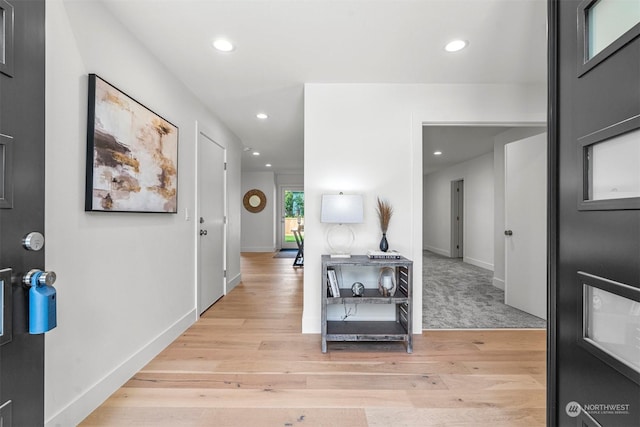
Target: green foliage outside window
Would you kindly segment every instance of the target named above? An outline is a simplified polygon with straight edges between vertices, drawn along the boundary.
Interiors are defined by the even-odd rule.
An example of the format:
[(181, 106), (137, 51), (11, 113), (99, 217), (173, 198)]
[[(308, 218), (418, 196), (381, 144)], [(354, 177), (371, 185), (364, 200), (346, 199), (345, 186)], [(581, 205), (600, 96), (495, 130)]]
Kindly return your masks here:
[(304, 217), (304, 192), (296, 192), (286, 191), (284, 205), (285, 203), (285, 217)]

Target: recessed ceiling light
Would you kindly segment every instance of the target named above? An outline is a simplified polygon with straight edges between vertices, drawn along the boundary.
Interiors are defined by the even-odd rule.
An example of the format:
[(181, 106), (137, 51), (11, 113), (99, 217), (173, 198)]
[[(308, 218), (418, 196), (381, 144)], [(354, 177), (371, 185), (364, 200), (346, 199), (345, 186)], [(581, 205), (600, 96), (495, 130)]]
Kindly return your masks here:
[(266, 167), (271, 167), (273, 166), (269, 163), (265, 164)]
[(225, 52), (229, 52), (233, 51), (235, 47), (234, 46), (231, 42), (225, 39), (218, 39), (214, 40), (213, 45), (218, 51)]
[(264, 120), (268, 118), (268, 115), (264, 113), (257, 113), (256, 116), (258, 119)]
[(251, 154), (254, 156), (259, 156), (260, 154), (259, 152), (255, 151)]
[(445, 50), (448, 52), (455, 52), (459, 51), (463, 49), (468, 45), (468, 41), (457, 39), (459, 40), (454, 40), (450, 42), (445, 46)]
[(440, 151), (436, 151), (433, 153), (435, 156), (439, 156), (442, 155), (442, 152)]

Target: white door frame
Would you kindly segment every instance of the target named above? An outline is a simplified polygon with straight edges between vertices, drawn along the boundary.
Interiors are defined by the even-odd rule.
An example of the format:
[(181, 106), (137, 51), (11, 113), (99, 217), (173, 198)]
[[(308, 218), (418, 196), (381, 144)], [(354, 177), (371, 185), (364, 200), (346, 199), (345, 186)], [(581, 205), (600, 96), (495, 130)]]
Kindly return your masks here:
[(195, 166), (195, 205), (193, 219), (187, 210), (185, 216), (186, 221), (193, 220), (194, 252), (194, 270), (195, 274), (194, 281), (194, 299), (196, 318), (200, 318), (199, 307), (199, 300), (200, 296), (199, 292), (200, 278), (200, 255), (199, 234), (200, 226), (199, 222), (201, 198), (200, 194), (199, 181), (200, 173), (198, 160), (200, 152), (199, 145), (201, 136), (211, 141), (222, 148), (224, 153), (224, 162), (225, 166), (224, 170), (223, 187), (223, 210), (225, 219), (223, 229), (223, 246), (222, 250), (223, 258), (222, 264), (225, 273), (223, 295), (227, 294), (227, 279), (226, 275), (227, 269), (228, 209), (228, 178), (226, 164), (227, 166), (227, 149), (223, 146), (217, 143), (213, 138), (209, 137), (211, 133), (206, 131), (196, 120), (195, 127)]
[(277, 243), (278, 247), (281, 248), (296, 249), (297, 245), (295, 242), (285, 243), (284, 232), (285, 215), (284, 208), (284, 192), (288, 190), (289, 191), (304, 192), (304, 186), (300, 185), (294, 185), (284, 184), (278, 186), (278, 193), (277, 197), (278, 201), (278, 207), (277, 212), (279, 219), (277, 229), (278, 236)]

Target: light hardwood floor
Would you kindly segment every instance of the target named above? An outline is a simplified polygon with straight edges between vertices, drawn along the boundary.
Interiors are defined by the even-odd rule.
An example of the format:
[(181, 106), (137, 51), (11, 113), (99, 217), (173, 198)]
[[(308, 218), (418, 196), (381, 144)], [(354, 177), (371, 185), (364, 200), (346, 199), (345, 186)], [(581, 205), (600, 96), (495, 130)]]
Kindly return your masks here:
[(545, 426), (545, 330), (459, 331), (430, 331), (414, 337), (414, 354), (407, 354), (401, 343), (380, 343), (330, 344), (328, 354), (320, 353), (320, 335), (301, 334), (303, 270), (291, 268), (291, 259), (274, 259), (271, 254), (242, 254), (242, 283), (205, 313), (203, 317), (83, 421), (82, 426), (372, 426), (480, 426)]

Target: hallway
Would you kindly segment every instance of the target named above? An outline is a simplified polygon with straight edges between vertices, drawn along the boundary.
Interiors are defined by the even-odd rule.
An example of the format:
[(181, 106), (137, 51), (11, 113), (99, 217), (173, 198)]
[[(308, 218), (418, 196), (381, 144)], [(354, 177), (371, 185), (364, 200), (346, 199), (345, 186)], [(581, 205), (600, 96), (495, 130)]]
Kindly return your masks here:
[(321, 354), (319, 334), (300, 334), (302, 311), (302, 270), (291, 267), (291, 259), (275, 259), (271, 253), (244, 253), (242, 257), (242, 283), (205, 313), (202, 318), (116, 392), (80, 425), (87, 426), (350, 426), (506, 426), (545, 426), (545, 331), (433, 331), (414, 336), (414, 354), (407, 354), (402, 343), (333, 343), (326, 354)]

